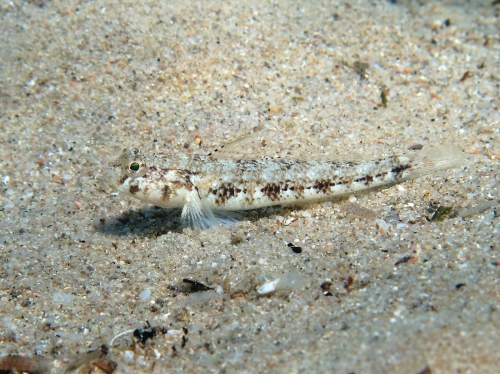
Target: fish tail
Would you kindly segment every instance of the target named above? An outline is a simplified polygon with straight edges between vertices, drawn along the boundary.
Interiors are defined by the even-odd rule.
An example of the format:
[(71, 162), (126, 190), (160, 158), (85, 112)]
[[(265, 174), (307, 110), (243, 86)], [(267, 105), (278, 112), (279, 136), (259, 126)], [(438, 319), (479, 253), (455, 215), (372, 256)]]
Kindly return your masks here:
[(407, 175), (405, 175), (404, 179), (414, 179), (434, 172), (440, 170), (455, 168), (464, 165), (465, 157), (464, 153), (458, 146), (451, 144), (447, 144), (422, 151), (414, 155), (406, 154), (410, 159), (411, 169)]

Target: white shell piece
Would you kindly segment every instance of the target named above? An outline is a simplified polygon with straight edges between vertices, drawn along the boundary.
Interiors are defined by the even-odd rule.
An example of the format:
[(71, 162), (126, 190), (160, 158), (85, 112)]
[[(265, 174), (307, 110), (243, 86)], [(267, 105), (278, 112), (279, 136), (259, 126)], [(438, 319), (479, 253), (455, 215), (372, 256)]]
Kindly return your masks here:
[(273, 292), (276, 288), (276, 286), (280, 279), (276, 279), (276, 280), (269, 282), (268, 282), (257, 288), (257, 292), (261, 295), (262, 295)]
[(173, 336), (173, 334), (177, 335), (178, 334), (182, 334), (182, 332), (178, 330), (167, 330), (167, 334), (172, 334)]

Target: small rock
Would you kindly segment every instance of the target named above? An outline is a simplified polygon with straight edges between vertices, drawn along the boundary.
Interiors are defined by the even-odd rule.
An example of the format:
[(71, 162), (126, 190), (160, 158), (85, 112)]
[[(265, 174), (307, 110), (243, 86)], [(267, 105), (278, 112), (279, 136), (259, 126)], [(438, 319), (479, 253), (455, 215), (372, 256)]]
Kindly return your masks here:
[(281, 280), (280, 279), (276, 279), (276, 280), (269, 282), (268, 282), (257, 288), (257, 292), (261, 295), (263, 295), (275, 291), (277, 283)]
[(372, 210), (369, 209), (362, 206), (357, 203), (352, 203), (352, 202), (343, 205), (343, 210), (348, 214), (359, 217), (359, 218), (368, 219), (372, 219), (376, 218), (376, 213)]
[(400, 222), (400, 218), (398, 214), (393, 212), (394, 213), (390, 213), (382, 219), (387, 223), (390, 224), (397, 224)]
[(147, 289), (143, 291), (139, 294), (139, 298), (142, 300), (145, 300), (150, 297), (151, 293), (152, 292), (148, 289)]
[(378, 219), (377, 221), (376, 219), (376, 224), (379, 231), (381, 235), (386, 235), (389, 229), (389, 225), (383, 220)]
[(123, 352), (123, 362), (127, 365), (132, 365), (134, 362), (134, 352), (129, 350), (127, 350)]

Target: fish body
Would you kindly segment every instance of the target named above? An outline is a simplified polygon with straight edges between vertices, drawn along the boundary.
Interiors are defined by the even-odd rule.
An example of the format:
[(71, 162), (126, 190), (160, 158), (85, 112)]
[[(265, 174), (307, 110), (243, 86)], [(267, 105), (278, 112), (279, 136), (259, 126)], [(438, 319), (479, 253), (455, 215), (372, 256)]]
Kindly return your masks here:
[(460, 165), (463, 160), (462, 152), (456, 147), (449, 145), (433, 148), (426, 152), (416, 152), (374, 160), (356, 161), (323, 158), (319, 159), (268, 158), (242, 159), (221, 158), (210, 155), (170, 154), (142, 154), (139, 149), (125, 150), (119, 158), (109, 166), (105, 173), (105, 180), (113, 188), (124, 194), (161, 207), (170, 208), (183, 208), (182, 217), (189, 225), (196, 227), (210, 226), (217, 223), (214, 212), (246, 210), (275, 205), (300, 204), (328, 200), (370, 189), (394, 184), (426, 174), (439, 169), (444, 169)]

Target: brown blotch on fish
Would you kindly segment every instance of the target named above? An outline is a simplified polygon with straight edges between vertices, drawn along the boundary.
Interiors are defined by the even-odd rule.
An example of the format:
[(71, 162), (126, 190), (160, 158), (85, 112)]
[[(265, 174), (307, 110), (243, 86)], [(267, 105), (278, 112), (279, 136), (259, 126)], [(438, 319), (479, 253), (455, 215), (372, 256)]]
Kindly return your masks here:
[(119, 180), (119, 184), (122, 185), (126, 182), (125, 181), (130, 177), (127, 175), (123, 175), (121, 179)]
[(170, 191), (171, 191), (168, 185), (165, 185), (162, 189), (162, 193), (161, 197), (162, 201), (170, 200), (169, 199), (170, 195)]
[(296, 199), (300, 199), (304, 194), (305, 186), (301, 185), (297, 185), (289, 187), (290, 190), (296, 193), (295, 198)]
[[(330, 180), (328, 179), (326, 180), (324, 180), (316, 181), (313, 187), (320, 192), (325, 193), (327, 193), (329, 189), (332, 184)], [(333, 185), (335, 185), (334, 183)]]
[(261, 190), (262, 193), (266, 196), (272, 201), (278, 200), (280, 197), (281, 188), (279, 184), (273, 183), (267, 183)]
[(372, 176), (368, 175), (365, 176), (361, 178), (353, 180), (356, 182), (362, 182), (364, 181), (367, 186), (372, 182), (374, 178)]
[(391, 172), (396, 174), (399, 175), (404, 171), (411, 168), (411, 165), (407, 164), (408, 165), (400, 165), (391, 169)]
[(134, 194), (140, 191), (140, 189), (138, 185), (136, 184), (130, 186), (129, 191), (132, 194)]
[[(199, 175), (200, 173), (195, 171), (191, 171), (186, 169), (177, 169), (176, 171), (182, 174), (185, 178), (190, 179), (190, 177), (195, 175)], [(167, 172), (172, 169), (164, 169), (161, 171), (166, 172)]]
[(245, 196), (245, 203), (249, 205), (251, 205), (254, 201), (254, 200), (253, 196)]
[(211, 193), (215, 195), (217, 197), (215, 201), (217, 205), (221, 205), (228, 201), (229, 199), (238, 195), (242, 190), (234, 185), (235, 184), (227, 183), (223, 183), (218, 187), (214, 189), (211, 190)]

